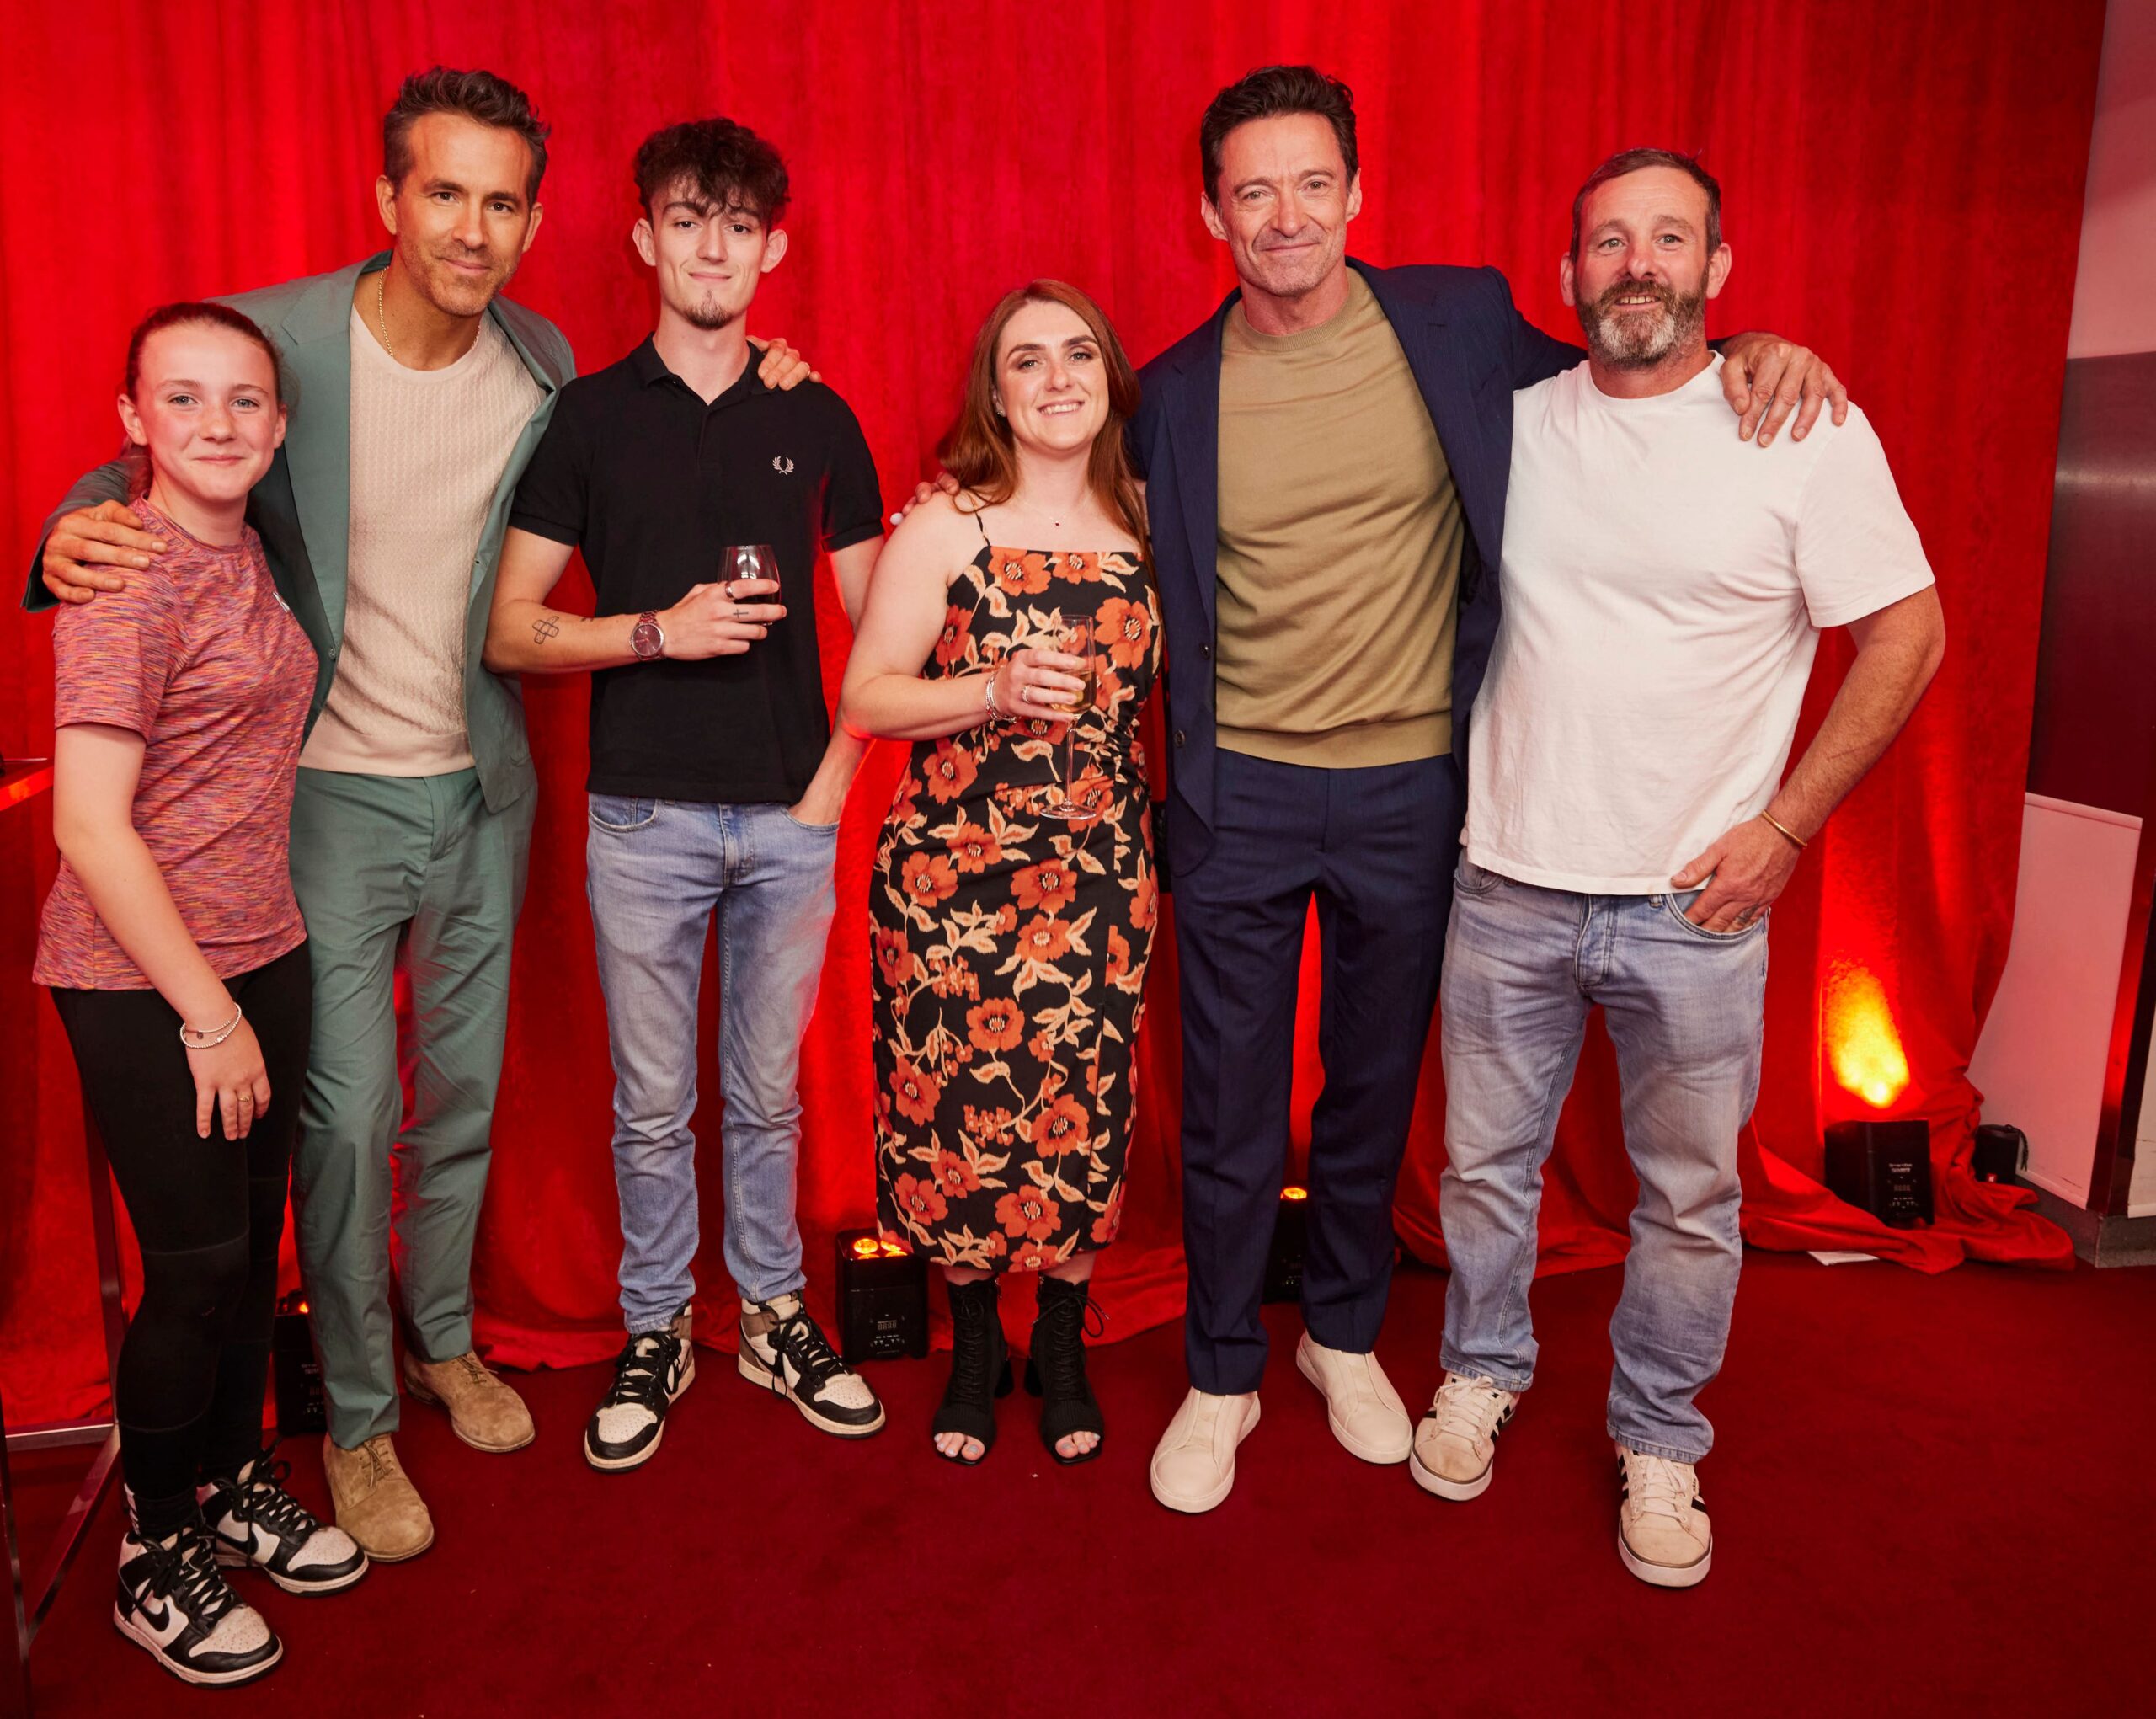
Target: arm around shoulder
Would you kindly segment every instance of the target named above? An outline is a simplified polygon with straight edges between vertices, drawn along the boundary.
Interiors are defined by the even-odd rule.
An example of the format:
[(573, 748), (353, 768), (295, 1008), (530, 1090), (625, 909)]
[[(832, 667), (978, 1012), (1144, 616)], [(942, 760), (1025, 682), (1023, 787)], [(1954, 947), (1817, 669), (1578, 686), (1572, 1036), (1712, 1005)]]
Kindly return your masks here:
[(83, 601), (96, 591), (125, 589), (125, 579), (109, 569), (147, 567), (152, 540), (130, 515), (121, 517), (130, 491), (130, 462), (119, 457), (82, 476), (46, 521), (29, 570), (22, 607), (33, 611), (51, 607), (56, 601)]
[(1529, 387), (1577, 366), (1587, 358), (1585, 348), (1557, 339), (1529, 321), (1518, 309), (1506, 276), (1493, 266), (1478, 270), (1500, 328), (1502, 344), (1511, 371), (1510, 385), (1514, 391)]
[(961, 514), (953, 497), (939, 491), (910, 511), (881, 547), (849, 657), (841, 696), (839, 721), (860, 737), (911, 739), (952, 734), (981, 719), (982, 699), (976, 676), (949, 677), (931, 684), (921, 672), (937, 649), (947, 617), (949, 579), (969, 558), (968, 544), (980, 539), (974, 521)]

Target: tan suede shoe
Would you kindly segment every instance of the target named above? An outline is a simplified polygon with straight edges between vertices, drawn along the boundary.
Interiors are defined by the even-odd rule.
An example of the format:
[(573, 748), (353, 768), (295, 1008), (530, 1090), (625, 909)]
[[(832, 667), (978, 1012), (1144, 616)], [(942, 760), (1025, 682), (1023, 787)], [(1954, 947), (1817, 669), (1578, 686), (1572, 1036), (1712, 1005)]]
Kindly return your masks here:
[(337, 1525), (375, 1561), (391, 1563), (416, 1556), (433, 1544), (435, 1529), (426, 1506), (399, 1463), (389, 1433), (374, 1435), (353, 1451), (341, 1449), (327, 1435), (323, 1441), (323, 1464), (334, 1503)]
[(536, 1431), (528, 1409), (516, 1392), (488, 1369), (472, 1351), (440, 1363), (426, 1362), (408, 1350), (403, 1358), (403, 1378), (407, 1389), (419, 1401), (446, 1408), (456, 1435), (468, 1445), (485, 1452), (500, 1454), (520, 1449), (534, 1441)]

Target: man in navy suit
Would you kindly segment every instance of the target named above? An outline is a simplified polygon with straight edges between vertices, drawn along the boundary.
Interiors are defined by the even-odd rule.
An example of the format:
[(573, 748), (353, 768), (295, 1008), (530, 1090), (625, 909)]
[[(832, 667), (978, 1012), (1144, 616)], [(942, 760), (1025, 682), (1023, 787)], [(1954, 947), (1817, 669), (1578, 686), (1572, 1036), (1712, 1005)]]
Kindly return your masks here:
[[(1361, 208), (1353, 102), (1346, 87), (1306, 66), (1257, 70), (1218, 95), (1202, 124), (1203, 219), (1232, 253), (1241, 288), (1206, 323), (1145, 367), (1134, 441), (1148, 479), (1152, 542), (1166, 626), (1171, 782), (1163, 848), (1175, 895), (1183, 1049), (1182, 1164), (1190, 1391), (1154, 1454), (1150, 1484), (1161, 1503), (1189, 1513), (1214, 1508), (1232, 1488), (1236, 1447), (1256, 1423), (1267, 1343), (1260, 1317), (1263, 1271), (1287, 1158), (1294, 1011), (1305, 924), (1315, 898), (1322, 943), (1321, 1095), (1313, 1114), (1299, 1369), (1324, 1396), (1335, 1436), (1364, 1460), (1403, 1463), (1413, 1445), (1410, 1418), (1373, 1355), (1393, 1263), (1390, 1207), (1434, 1002), (1465, 801), (1466, 725), (1497, 631), (1513, 392), (1562, 372), (1586, 355), (1528, 324), (1495, 269), (1369, 267), (1346, 257), (1346, 227)], [(1839, 385), (1810, 355), (1764, 335), (1726, 342), (1723, 377), (1739, 433), (1768, 442), (1801, 398), (1797, 436)]]

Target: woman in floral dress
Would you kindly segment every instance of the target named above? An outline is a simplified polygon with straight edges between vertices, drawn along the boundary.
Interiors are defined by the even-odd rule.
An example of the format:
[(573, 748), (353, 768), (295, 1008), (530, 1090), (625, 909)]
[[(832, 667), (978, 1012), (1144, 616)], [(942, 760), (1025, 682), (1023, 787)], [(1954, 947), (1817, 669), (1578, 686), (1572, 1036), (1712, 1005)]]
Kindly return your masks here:
[[(1039, 280), (1006, 296), (979, 334), (963, 407), (940, 453), (960, 487), (914, 510), (883, 551), (846, 678), (841, 718), (857, 731), (915, 743), (883, 835), (871, 888), (879, 1216), (883, 1232), (937, 1262), (947, 1281), (954, 1335), (952, 1380), (931, 1429), (939, 1455), (974, 1464), (994, 1443), (994, 1399), (1011, 1388), (996, 1301), (1002, 1272), (1041, 1273), (1027, 1383), (1042, 1399), (1041, 1436), (1061, 1463), (1098, 1455), (1103, 1420), (1086, 1380), (1082, 1337), (1094, 1255), (1118, 1233), (1134, 1104), (1134, 1047), (1157, 901), (1138, 718), (1160, 664), (1159, 618), (1144, 552), (1143, 496), (1124, 453), (1123, 425), (1136, 407), (1136, 379), (1106, 318), (1074, 287)], [(1088, 660), (1058, 648), (1075, 621), (1092, 627), (1093, 695), (1075, 717), (1075, 780), (1064, 781), (1065, 741)]]

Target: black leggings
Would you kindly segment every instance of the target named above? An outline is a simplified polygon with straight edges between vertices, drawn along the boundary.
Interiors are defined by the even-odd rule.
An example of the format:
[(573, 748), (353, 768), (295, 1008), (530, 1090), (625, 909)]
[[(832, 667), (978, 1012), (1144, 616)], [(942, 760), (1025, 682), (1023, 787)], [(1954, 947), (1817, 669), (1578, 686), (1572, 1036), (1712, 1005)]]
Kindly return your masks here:
[(259, 1452), (289, 1171), (304, 1081), (312, 1000), (308, 954), (305, 944), (261, 968), (226, 981), (260, 1043), (272, 1097), (243, 1141), (227, 1141), (219, 1114), (206, 1140), (195, 1134), (195, 1091), (175, 1012), (155, 990), (55, 990), (52, 995), (141, 1249), (144, 1289), (123, 1343), (114, 1392), (124, 1470), (143, 1531), (161, 1535), (193, 1518), (198, 1477), (232, 1474)]

